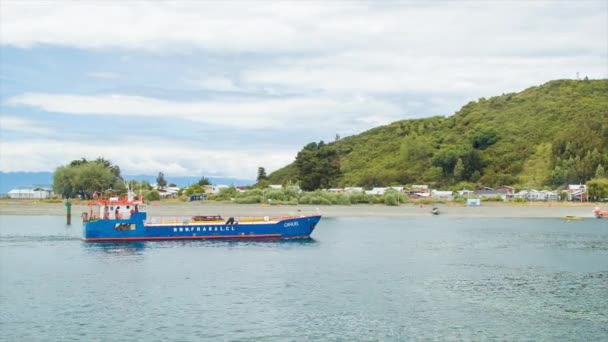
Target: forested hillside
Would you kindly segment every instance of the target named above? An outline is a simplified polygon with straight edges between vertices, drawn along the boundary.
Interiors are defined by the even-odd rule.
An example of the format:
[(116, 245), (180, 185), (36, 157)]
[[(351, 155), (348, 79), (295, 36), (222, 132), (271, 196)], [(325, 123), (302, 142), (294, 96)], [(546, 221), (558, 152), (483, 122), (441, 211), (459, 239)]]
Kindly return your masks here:
[(399, 184), (426, 183), (447, 187), (464, 181), (488, 186), (513, 185), (536, 187), (547, 186), (558, 187), (565, 184), (584, 182), (603, 172), (608, 166), (608, 80), (557, 80), (522, 91), (470, 102), (452, 116), (399, 121), (327, 144), (308, 144), (298, 155), (296, 162), (272, 173), (269, 177), (270, 183), (304, 183), (308, 189), (320, 186), (382, 186)]

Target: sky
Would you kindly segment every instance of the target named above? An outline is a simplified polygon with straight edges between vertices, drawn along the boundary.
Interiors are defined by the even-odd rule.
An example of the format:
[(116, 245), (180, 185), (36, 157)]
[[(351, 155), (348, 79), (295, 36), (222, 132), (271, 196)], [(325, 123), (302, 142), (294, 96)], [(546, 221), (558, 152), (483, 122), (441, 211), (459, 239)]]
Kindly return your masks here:
[(269, 173), (293, 161), (299, 150), (309, 142), (345, 137), (394, 121), (438, 115), (450, 116), (470, 100), (519, 91), (555, 79), (608, 78), (608, 1), (333, 1), (329, 2), (245, 1), (24, 1), (0, 0), (0, 171), (50, 171), (75, 159), (103, 157), (120, 166), (123, 174), (155, 174), (162, 172), (167, 176), (191, 176), (255, 178), (259, 166)]

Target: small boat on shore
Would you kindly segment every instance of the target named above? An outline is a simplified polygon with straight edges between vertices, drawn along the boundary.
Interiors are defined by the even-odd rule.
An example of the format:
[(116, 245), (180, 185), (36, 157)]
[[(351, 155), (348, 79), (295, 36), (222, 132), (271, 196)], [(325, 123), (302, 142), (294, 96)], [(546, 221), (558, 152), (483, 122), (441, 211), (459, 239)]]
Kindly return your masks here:
[(564, 218), (563, 219), (567, 221), (574, 221), (583, 220), (585, 219), (581, 217), (571, 216), (564, 216)]
[(593, 215), (597, 218), (599, 219), (604, 218), (608, 218), (608, 210), (601, 210), (599, 207), (595, 207), (593, 211)]
[(219, 215), (203, 215), (184, 217), (147, 217), (147, 205), (142, 198), (134, 199), (129, 195), (124, 198), (112, 197), (108, 199), (99, 199), (89, 203), (89, 212), (82, 212), (83, 228), (83, 240), (88, 241), (121, 241), (156, 240), (213, 239), (294, 239), (309, 238), (321, 218), (321, 215), (270, 217), (272, 216), (250, 217), (230, 217), (226, 219)]

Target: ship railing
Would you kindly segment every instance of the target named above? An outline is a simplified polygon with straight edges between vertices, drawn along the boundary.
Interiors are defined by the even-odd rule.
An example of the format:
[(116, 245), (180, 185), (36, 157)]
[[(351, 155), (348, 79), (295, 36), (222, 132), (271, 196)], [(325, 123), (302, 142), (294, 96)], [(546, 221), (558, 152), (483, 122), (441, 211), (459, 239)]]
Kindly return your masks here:
[(235, 222), (244, 223), (254, 223), (275, 222), (287, 219), (298, 218), (307, 215), (289, 215), (260, 216), (238, 216), (222, 217), (222, 219), (212, 220), (195, 220), (193, 216), (158, 216), (148, 217), (144, 222), (145, 225), (179, 225), (186, 224), (190, 225), (194, 224), (203, 225), (212, 225), (225, 224), (231, 217)]

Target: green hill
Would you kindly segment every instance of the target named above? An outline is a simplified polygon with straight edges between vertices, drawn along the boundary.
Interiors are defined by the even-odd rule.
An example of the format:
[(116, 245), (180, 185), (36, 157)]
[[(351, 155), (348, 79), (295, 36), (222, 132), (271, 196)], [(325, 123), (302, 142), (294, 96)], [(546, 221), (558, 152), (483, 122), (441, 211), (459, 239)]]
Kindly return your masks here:
[(304, 164), (301, 160), (319, 152), (324, 156), (313, 160), (313, 164), (324, 158), (334, 158), (327, 164), (336, 165), (340, 169), (322, 183), (337, 186), (382, 186), (398, 184), (427, 183), (445, 187), (461, 182), (472, 182), (488, 186), (511, 185), (540, 187), (546, 185), (555, 187), (570, 183), (584, 182), (608, 167), (608, 80), (557, 80), (516, 93), (512, 93), (468, 103), (452, 116), (399, 121), (330, 143), (319, 146), (308, 146), (299, 153), (296, 162), (274, 172), (268, 177), (271, 183), (305, 182), (308, 176), (315, 173), (323, 175), (325, 168)]

